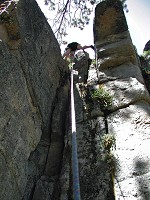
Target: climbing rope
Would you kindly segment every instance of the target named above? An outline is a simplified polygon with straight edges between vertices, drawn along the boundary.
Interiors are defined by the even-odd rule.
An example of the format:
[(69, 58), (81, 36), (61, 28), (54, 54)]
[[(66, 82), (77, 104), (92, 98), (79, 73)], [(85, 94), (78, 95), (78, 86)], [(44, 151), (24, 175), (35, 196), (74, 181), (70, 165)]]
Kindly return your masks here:
[(72, 130), (72, 165), (73, 181), (73, 199), (75, 200), (79, 200), (81, 199), (80, 195), (80, 191), (79, 174), (78, 162), (77, 147), (76, 130), (76, 125), (75, 114), (74, 97), (74, 90), (73, 86), (74, 84), (73, 79), (73, 75), (78, 74), (77, 71), (73, 70), (73, 62), (74, 58), (70, 59), (70, 64), (69, 64), (71, 71), (71, 114)]
[(76, 74), (77, 74), (75, 70), (74, 71), (72, 66), (71, 71), (71, 113), (72, 129), (72, 165), (73, 181), (73, 194), (74, 200), (80, 200), (80, 191), (79, 176), (78, 159), (77, 152), (77, 148), (76, 131), (76, 127), (75, 114), (74, 97), (73, 79), (73, 75)]
[(97, 81), (99, 79), (98, 76), (99, 78), (98, 71), (98, 63), (97, 50), (96, 45), (94, 45), (95, 51), (95, 66), (97, 78)]

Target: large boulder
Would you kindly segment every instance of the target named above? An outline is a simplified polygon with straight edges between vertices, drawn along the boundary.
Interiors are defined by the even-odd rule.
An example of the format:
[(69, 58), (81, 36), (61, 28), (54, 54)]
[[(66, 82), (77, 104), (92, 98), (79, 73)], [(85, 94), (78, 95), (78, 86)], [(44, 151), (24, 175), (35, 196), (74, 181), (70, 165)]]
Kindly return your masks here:
[[(68, 89), (67, 74), (68, 70), (62, 58), (59, 45), (43, 13), (42, 13), (35, 0), (23, 0), (15, 1), (5, 1), (0, 10), (0, 84), (1, 88), (0, 93), (0, 105), (1, 109), (0, 118), (0, 136), (1, 140), (0, 147), (0, 169), (1, 173), (0, 192), (0, 199), (7, 200), (12, 199), (17, 200), (22, 199), (24, 194), (24, 199), (29, 199), (37, 181), (44, 173), (44, 168), (49, 175), (48, 169), (51, 171), (53, 167), (48, 167), (47, 160), (52, 158), (55, 151), (55, 162), (58, 163), (58, 167), (52, 174), (58, 173), (60, 159), (62, 152), (63, 137), (65, 128), (66, 107), (68, 99)], [(54, 148), (52, 152), (49, 148), (53, 142), (56, 142), (56, 137), (58, 145)], [(52, 132), (55, 136), (51, 137)]]
[(130, 62), (135, 65), (136, 63), (137, 65), (137, 60), (135, 50), (132, 43), (130, 35), (128, 31), (128, 28), (125, 16), (123, 11), (122, 6), (120, 1), (114, 1), (108, 0), (102, 2), (98, 4), (95, 10), (94, 31), (94, 40), (97, 48), (98, 58), (98, 65), (101, 69), (111, 67), (115, 67), (125, 63)]

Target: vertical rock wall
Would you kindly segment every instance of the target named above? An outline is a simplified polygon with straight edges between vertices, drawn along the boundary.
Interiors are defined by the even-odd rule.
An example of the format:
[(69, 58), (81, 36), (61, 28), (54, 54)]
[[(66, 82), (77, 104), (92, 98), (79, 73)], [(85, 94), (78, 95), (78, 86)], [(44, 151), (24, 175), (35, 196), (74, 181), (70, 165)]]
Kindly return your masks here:
[(143, 56), (141, 56), (139, 57), (141, 65), (141, 68), (142, 74), (144, 78), (146, 86), (149, 92), (150, 95), (150, 39), (145, 45), (144, 49), (143, 50)]
[(113, 97), (113, 102), (110, 113), (106, 114), (108, 133), (113, 134), (116, 140), (116, 148), (113, 152), (115, 160), (114, 164), (115, 194), (115, 199), (149, 199), (150, 197), (149, 183), (150, 177), (150, 154), (148, 150), (148, 145), (150, 141), (150, 97), (146, 88), (136, 57), (136, 55), (130, 36), (123, 11), (119, 1), (112, 0), (108, 0), (101, 3), (96, 7), (95, 20), (95, 31), (94, 35), (97, 52), (97, 71), (99, 83), (102, 83), (105, 88)]
[[(67, 69), (61, 57), (59, 46), (44, 16), (34, 0), (23, 0), (15, 1), (11, 0), (5, 2), (5, 7), (0, 12), (0, 84), (1, 88), (0, 95), (0, 105), (1, 109), (0, 118), (0, 169), (1, 173), (0, 192), (0, 198), (4, 200), (17, 200), (24, 199), (43, 200), (50, 199), (73, 200), (71, 152), (71, 137), (70, 114), (66, 125), (66, 111), (68, 107), (68, 82)], [(75, 77), (74, 91), (75, 99), (78, 152), (81, 196), (82, 200), (146, 199), (150, 198), (149, 183), (150, 155), (148, 151), (150, 128), (150, 99), (140, 70), (123, 11), (119, 0), (108, 0), (100, 3), (95, 9), (94, 37), (97, 53), (96, 65), (92, 63), (88, 72), (88, 80), (86, 81), (89, 60), (87, 56), (83, 58), (73, 67), (79, 71), (79, 78)], [(92, 94), (99, 89), (103, 92), (101, 98), (94, 98)], [(112, 100), (109, 106), (105, 107), (110, 95)], [(63, 152), (64, 142), (66, 147)]]
[(47, 22), (45, 17), (38, 6), (35, 0), (23, 0), (15, 1), (12, 0), (3, 2), (3, 5), (0, 5), (0, 85), (0, 105), (1, 109), (0, 116), (0, 171), (1, 175), (0, 188), (0, 199), (6, 200), (15, 199), (13, 200), (27, 199), (31, 199), (37, 182), (41, 176), (57, 175), (59, 171), (62, 153), (63, 141), (63, 137), (65, 129), (65, 123), (68, 95), (67, 69), (62, 59), (59, 45), (50, 27)]
[[(106, 0), (97, 5), (95, 12), (94, 31), (94, 38), (97, 51), (97, 58), (96, 65), (91, 64), (88, 75), (87, 83), (83, 82), (77, 82), (74, 87), (76, 115), (77, 135), (78, 153), (81, 199), (86, 200), (115, 200), (124, 199), (128, 200), (139, 199), (149, 199), (150, 195), (149, 184), (150, 155), (148, 150), (148, 146), (150, 133), (150, 97), (145, 85), (140, 69), (139, 64), (134, 47), (131, 40), (122, 6), (119, 0)], [(73, 188), (71, 156), (71, 131), (70, 128), (65, 138), (65, 148), (62, 168), (60, 180), (61, 184), (61, 200), (72, 199)], [(92, 93), (100, 90), (99, 94), (94, 98)]]
[[(114, 198), (113, 188), (113, 184), (110, 170), (109, 165), (105, 160), (105, 154), (103, 146), (101, 141), (101, 137), (106, 133), (105, 124), (105, 120), (104, 115), (100, 108), (98, 104), (93, 104), (89, 98), (88, 100), (88, 88), (92, 88), (92, 85), (87, 86), (87, 82), (83, 79), (80, 82), (80, 77), (77, 82), (76, 74), (74, 76), (75, 83), (74, 86), (75, 107), (76, 115), (77, 139), (78, 151), (79, 173), (81, 195), (81, 199), (89, 200), (94, 199), (110, 200)], [(71, 151), (72, 147), (71, 126), (71, 122), (66, 126), (70, 126), (65, 137), (65, 147), (62, 166), (61, 177), (60, 175), (61, 192), (60, 199), (64, 200), (68, 199), (69, 200), (73, 199), (73, 187), (72, 162)], [(81, 68), (82, 65), (82, 73), (87, 67), (85, 64), (86, 58), (82, 58), (79, 63)], [(80, 74), (80, 69), (77, 69), (78, 63), (74, 66), (79, 73), (79, 77), (84, 74)], [(71, 119), (71, 116), (68, 118)]]

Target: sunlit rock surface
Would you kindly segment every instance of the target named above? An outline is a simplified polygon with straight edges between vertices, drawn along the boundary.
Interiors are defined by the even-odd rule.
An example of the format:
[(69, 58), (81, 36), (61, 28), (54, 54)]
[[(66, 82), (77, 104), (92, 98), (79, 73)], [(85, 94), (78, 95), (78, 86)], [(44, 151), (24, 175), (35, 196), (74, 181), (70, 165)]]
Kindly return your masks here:
[(148, 147), (150, 132), (150, 97), (145, 84), (140, 68), (140, 64), (137, 60), (136, 55), (128, 30), (125, 18), (123, 12), (120, 8), (119, 2), (113, 1), (107, 1), (99, 4), (96, 9), (95, 20), (95, 43), (97, 48), (98, 58), (98, 72), (99, 80), (110, 93), (113, 97), (112, 107), (110, 109), (112, 113), (107, 115), (106, 117), (108, 129), (108, 133), (114, 135), (116, 140), (116, 146), (113, 151), (114, 157), (114, 174), (115, 184), (114, 188), (115, 194), (115, 199), (150, 199), (149, 180), (150, 180), (149, 163), (150, 154), (147, 149)]
[[(0, 190), (0, 199), (5, 200), (16, 200), (25, 199), (29, 199), (33, 194), (36, 183), (43, 174), (57, 174), (59, 169), (59, 164), (61, 161), (63, 138), (65, 128), (66, 108), (68, 97), (67, 68), (62, 59), (59, 45), (54, 35), (43, 14), (37, 4), (35, 0), (20, 0), (18, 1), (6, 1), (0, 5), (0, 81), (0, 105), (1, 109), (0, 116), (0, 169), (1, 173)], [(56, 159), (52, 161), (58, 163), (55, 169), (49, 163), (52, 157)], [(51, 158), (51, 148), (55, 153)], [(56, 136), (52, 138), (51, 135)], [(51, 146), (53, 143), (53, 149)]]
[[(0, 94), (0, 105), (1, 109), (0, 120), (0, 166), (1, 170), (0, 199), (5, 200), (32, 200), (69, 200), (73, 199), (72, 159), (71, 154), (72, 145), (71, 140), (70, 91), (70, 69), (68, 70), (67, 63), (62, 59), (59, 45), (43, 14), (34, 0), (20, 0), (18, 1), (4, 1), (4, 7), (0, 7), (0, 65), (1, 69), (0, 78), (1, 89)], [(150, 137), (150, 97), (140, 69), (140, 63), (132, 43), (120, 1), (108, 0), (98, 4), (95, 11), (94, 30), (94, 38), (97, 51), (97, 60), (93, 62), (86, 53), (75, 61), (74, 69), (78, 71), (78, 76), (74, 74), (74, 89), (77, 135), (78, 154), (81, 200), (118, 200), (131, 199), (145, 200), (150, 198), (150, 154), (148, 150)], [(103, 91), (101, 99), (93, 95), (99, 88)]]

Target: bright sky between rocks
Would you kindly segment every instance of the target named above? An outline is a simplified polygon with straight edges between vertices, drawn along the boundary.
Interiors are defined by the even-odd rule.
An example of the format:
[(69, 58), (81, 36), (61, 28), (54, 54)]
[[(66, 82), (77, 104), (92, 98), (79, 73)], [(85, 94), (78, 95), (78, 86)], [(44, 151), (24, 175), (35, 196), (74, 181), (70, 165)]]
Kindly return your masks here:
[[(132, 41), (136, 48), (139, 55), (141, 55), (143, 52), (144, 47), (148, 40), (150, 40), (150, 27), (149, 23), (150, 17), (150, 0), (127, 0), (127, 5), (129, 12), (125, 13)], [(68, 35), (65, 39), (69, 42), (68, 43), (76, 41), (82, 45), (92, 45), (93, 43), (93, 24), (94, 12), (91, 16), (90, 24), (89, 25), (85, 27), (83, 31), (77, 28), (71, 28), (67, 30)], [(44, 0), (36, 0), (45, 16), (50, 19), (50, 15), (52, 13), (48, 10), (48, 6), (44, 6)], [(90, 55), (90, 56), (94, 57), (94, 55), (93, 50), (89, 49), (87, 51)], [(61, 47), (62, 54), (65, 48), (63, 44)]]

